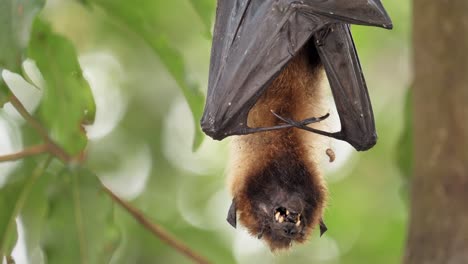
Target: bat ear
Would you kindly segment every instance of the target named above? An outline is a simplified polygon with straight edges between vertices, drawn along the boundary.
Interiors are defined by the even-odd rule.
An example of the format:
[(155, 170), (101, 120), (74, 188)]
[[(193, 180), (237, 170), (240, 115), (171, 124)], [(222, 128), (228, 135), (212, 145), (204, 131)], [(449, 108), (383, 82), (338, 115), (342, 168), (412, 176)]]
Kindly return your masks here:
[(227, 221), (232, 227), (236, 228), (237, 222), (237, 210), (234, 198), (232, 202), (232, 203), (229, 209), (227, 217)]
[(328, 229), (324, 222), (323, 223), (323, 219), (321, 219), (320, 222), (320, 238)]
[(319, 12), (326, 16), (346, 23), (376, 26), (391, 29), (393, 26), (390, 18), (380, 0), (332, 0), (328, 1), (324, 1), (321, 3), (314, 3)]

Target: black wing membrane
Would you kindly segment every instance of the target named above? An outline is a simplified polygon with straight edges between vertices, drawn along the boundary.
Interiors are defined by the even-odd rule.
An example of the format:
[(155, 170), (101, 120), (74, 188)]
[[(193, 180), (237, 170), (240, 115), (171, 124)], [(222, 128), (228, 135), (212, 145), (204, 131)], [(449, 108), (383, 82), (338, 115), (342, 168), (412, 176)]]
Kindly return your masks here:
[[(281, 6), (282, 1), (264, 0), (219, 0), (218, 5), (218, 12), (214, 35), (208, 92), (204, 115), (202, 121), (202, 127), (206, 133), (216, 139), (221, 139), (229, 135), (250, 133), (247, 124), (247, 117), (250, 110), (268, 85), (287, 63), (300, 49), (317, 29), (324, 24), (316, 16), (313, 24), (311, 21), (312, 17), (307, 18), (298, 14), (296, 10), (287, 6)], [(227, 25), (218, 25), (223, 22)]]
[(358, 150), (366, 150), (375, 145), (377, 138), (372, 108), (366, 85), (350, 31), (348, 24), (334, 24), (325, 29), (328, 35), (322, 40), (319, 34), (315, 34), (316, 46), (323, 64), (330, 84), (340, 120), (341, 126), (341, 131), (336, 134), (336, 138), (344, 140), (348, 142)]
[[(303, 5), (302, 9), (306, 12), (317, 14), (342, 23), (364, 25), (381, 27), (391, 29), (392, 27), (392, 22), (380, 1), (381, 0), (308, 0), (302, 1)], [(293, 0), (289, 2), (297, 3), (298, 1)]]
[[(246, 125), (249, 111), (272, 81), (310, 38), (327, 27), (336, 27), (336, 31), (343, 31), (342, 25), (351, 23), (391, 28), (391, 22), (379, 0), (307, 0), (303, 1), (283, 0), (218, 0), (218, 4), (212, 50), (208, 91), (204, 114), (201, 123), (203, 130), (210, 136), (219, 140), (231, 135), (239, 135), (268, 130), (268, 128), (251, 128)], [(341, 40), (343, 34), (337, 35), (332, 33), (325, 37), (319, 51), (323, 60), (331, 59), (334, 52), (353, 52), (355, 60), (343, 60), (353, 66), (356, 61), (358, 67), (349, 67), (345, 72), (352, 75), (355, 70), (353, 79), (362, 79), (356, 86), (344, 87), (352, 90), (359, 89), (359, 84), (364, 84), (354, 47), (350, 38), (352, 49), (333, 50), (325, 46), (337, 39), (349, 44), (347, 39)], [(335, 91), (339, 87), (333, 87), (333, 83), (343, 84), (344, 77), (335, 77), (338, 82), (331, 82), (336, 102), (340, 102), (340, 93)], [(311, 118), (309, 122), (303, 122), (278, 127), (304, 126), (321, 118)], [(346, 132), (340, 133), (321, 133), (330, 136), (346, 140)], [(339, 66), (330, 61), (324, 62), (327, 73)], [(353, 127), (341, 119), (345, 131)], [(343, 58), (350, 54), (342, 54)], [(370, 105), (363, 104), (363, 108)]]

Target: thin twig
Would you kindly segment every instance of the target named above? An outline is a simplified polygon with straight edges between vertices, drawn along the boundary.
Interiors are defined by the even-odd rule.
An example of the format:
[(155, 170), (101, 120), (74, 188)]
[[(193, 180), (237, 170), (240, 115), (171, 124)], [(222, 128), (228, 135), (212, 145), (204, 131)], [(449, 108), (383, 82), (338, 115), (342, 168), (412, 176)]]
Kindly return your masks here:
[(73, 160), (73, 157), (72, 157), (65, 152), (61, 147), (56, 144), (50, 139), (48, 139), (48, 149), (51, 154), (55, 156), (61, 160), (66, 163), (68, 163)]
[(50, 138), (47, 131), (27, 110), (24, 106), (14, 94), (11, 90), (9, 99), (11, 103), (18, 112), (27, 122), (29, 124), (36, 130), (46, 143), (49, 152), (57, 157), (66, 163), (70, 162), (73, 159), (67, 153)]
[(9, 99), (11, 103), (21, 116), (37, 131), (44, 140), (48, 140), (49, 138), (47, 131), (43, 128), (41, 124), (30, 114), (24, 106), (14, 94), (11, 90)]
[(186, 245), (174, 237), (160, 226), (156, 224), (149, 221), (139, 210), (135, 208), (127, 202), (123, 200), (107, 188), (103, 186), (104, 191), (117, 203), (125, 209), (141, 224), (147, 229), (157, 236), (163, 241), (189, 258), (196, 263), (202, 264), (206, 264), (210, 263), (209, 261), (192, 250)]
[(42, 144), (34, 146), (25, 149), (19, 152), (11, 154), (0, 156), (0, 162), (12, 161), (16, 161), (27, 157), (45, 153), (49, 151), (48, 145), (46, 144)]

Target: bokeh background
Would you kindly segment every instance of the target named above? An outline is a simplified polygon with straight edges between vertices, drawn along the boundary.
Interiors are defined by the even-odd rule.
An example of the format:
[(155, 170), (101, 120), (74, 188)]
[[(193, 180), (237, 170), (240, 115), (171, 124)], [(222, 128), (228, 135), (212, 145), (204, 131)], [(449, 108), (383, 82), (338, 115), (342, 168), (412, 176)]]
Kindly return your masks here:
[[(49, 0), (41, 15), (52, 24), (54, 30), (70, 39), (77, 49), (81, 66), (94, 94), (97, 107), (96, 123), (88, 128), (89, 152), (87, 164), (107, 186), (140, 209), (151, 219), (160, 224), (196, 251), (217, 263), (383, 263), (397, 263), (401, 260), (405, 239), (407, 216), (407, 176), (398, 166), (398, 149), (404, 122), (404, 101), (411, 82), (410, 55), (410, 0), (382, 1), (395, 24), (392, 31), (376, 28), (353, 26), (352, 30), (372, 100), (379, 137), (378, 144), (370, 151), (358, 153), (345, 143), (332, 142), (337, 156), (336, 162), (331, 164), (324, 162), (323, 167), (330, 194), (330, 202), (324, 218), (329, 230), (321, 239), (316, 232), (308, 243), (295, 247), (285, 254), (273, 255), (262, 242), (250, 236), (241, 227), (234, 231), (225, 220), (231, 199), (226, 189), (226, 169), (229, 139), (221, 142), (205, 138), (198, 151), (193, 152), (192, 147), (196, 128), (190, 109), (180, 87), (168, 70), (167, 63), (178, 64), (182, 62), (171, 57), (163, 58), (155, 50), (162, 39), (181, 55), (185, 65), (184, 82), (194, 84), (202, 93), (206, 93), (211, 43), (206, 20), (202, 19), (189, 0), (136, 0), (120, 6), (109, 1), (104, 5), (68, 0)], [(149, 233), (122, 210), (116, 209), (116, 218), (122, 240), (111, 263), (191, 263), (187, 259)], [(0, 144), (4, 153), (20, 149), (22, 144), (18, 129), (22, 122), (7, 108), (0, 116)], [(22, 95), (17, 95), (33, 109), (38, 97), (31, 88), (24, 84)], [(18, 263), (27, 263), (19, 224), (20, 238), (13, 255)], [(140, 30), (154, 35), (156, 40), (152, 45), (131, 27), (132, 22), (141, 24)], [(16, 164), (1, 164), (0, 187)], [(213, 19), (214, 0), (208, 0), (197, 10), (210, 14)], [(129, 13), (125, 23), (116, 17), (123, 17)], [(11, 76), (9, 81), (14, 83), (15, 77)]]

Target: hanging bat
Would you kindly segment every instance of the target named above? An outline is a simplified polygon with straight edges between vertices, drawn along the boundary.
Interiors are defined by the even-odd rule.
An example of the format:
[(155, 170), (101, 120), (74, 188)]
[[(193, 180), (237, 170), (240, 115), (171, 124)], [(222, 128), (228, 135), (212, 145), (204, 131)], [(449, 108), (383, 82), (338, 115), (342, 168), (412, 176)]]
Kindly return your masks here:
[[(264, 239), (272, 250), (288, 248), (294, 242), (304, 242), (315, 226), (320, 226), (321, 234), (327, 229), (322, 219), (323, 212), (326, 202), (327, 191), (316, 162), (320, 141), (323, 136), (346, 141), (359, 151), (367, 150), (375, 145), (377, 137), (371, 104), (350, 31), (350, 24), (370, 25), (391, 29), (393, 24), (379, 0), (218, 0), (211, 59), (208, 93), (201, 125), (204, 132), (215, 139), (220, 140), (233, 135), (242, 135), (234, 139), (231, 175), (231, 188), (233, 202), (228, 214), (228, 222), (236, 228), (237, 218), (254, 235)], [(323, 91), (320, 84), (324, 68), (328, 78), (341, 124), (341, 130), (337, 132), (327, 132), (322, 123), (328, 116), (323, 107)]]

